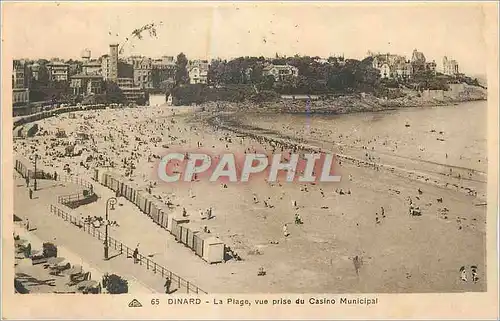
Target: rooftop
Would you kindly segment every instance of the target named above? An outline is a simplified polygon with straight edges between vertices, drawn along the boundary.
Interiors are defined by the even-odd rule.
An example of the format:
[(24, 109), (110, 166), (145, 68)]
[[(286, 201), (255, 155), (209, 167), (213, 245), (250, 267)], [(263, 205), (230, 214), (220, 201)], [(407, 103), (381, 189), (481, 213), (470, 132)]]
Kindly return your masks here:
[(95, 61), (89, 61), (82, 64), (82, 66), (101, 66), (101, 65), (98, 61), (94, 60)]
[(50, 62), (50, 63), (46, 65), (48, 66), (68, 66), (70, 65), (63, 62), (55, 61), (54, 62)]
[(95, 78), (93, 79), (102, 78), (100, 79), (104, 78), (100, 75), (98, 74), (89, 74), (79, 73), (81, 74), (77, 74), (70, 77), (73, 79), (74, 77), (75, 79), (84, 78)]
[(298, 68), (296, 67), (291, 65), (285, 64), (287, 65), (276, 65), (272, 64), (270, 65), (266, 65), (268, 66), (264, 67), (265, 70), (269, 70), (273, 68), (279, 69), (283, 69)]

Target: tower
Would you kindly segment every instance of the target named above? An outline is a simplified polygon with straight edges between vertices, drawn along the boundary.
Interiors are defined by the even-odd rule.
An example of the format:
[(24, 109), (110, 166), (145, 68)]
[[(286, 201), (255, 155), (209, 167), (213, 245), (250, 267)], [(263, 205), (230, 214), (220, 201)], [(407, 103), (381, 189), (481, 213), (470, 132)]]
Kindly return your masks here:
[(444, 56), (443, 59), (443, 65), (442, 69), (443, 74), (449, 74), (449, 69), (448, 67), (449, 65), (447, 56)]
[(109, 79), (114, 80), (115, 80), (115, 82), (118, 77), (118, 44), (110, 44), (109, 68)]
[(85, 62), (89, 61), (91, 57), (91, 51), (89, 49), (85, 48), (86, 49), (82, 50), (81, 55), (82, 60)]

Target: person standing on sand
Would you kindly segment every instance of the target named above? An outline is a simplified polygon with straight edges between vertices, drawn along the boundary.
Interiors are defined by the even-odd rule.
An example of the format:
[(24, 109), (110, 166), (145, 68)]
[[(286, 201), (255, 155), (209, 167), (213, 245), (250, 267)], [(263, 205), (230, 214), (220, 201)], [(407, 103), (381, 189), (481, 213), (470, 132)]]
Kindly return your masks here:
[(138, 248), (137, 246), (134, 250), (133, 254), (134, 264), (136, 264), (138, 260), (138, 255), (139, 253)]
[(32, 250), (31, 243), (28, 243), (28, 244), (25, 250), (25, 257), (30, 259)]
[(164, 283), (165, 292), (166, 294), (170, 294), (171, 280), (168, 276), (166, 279), (165, 285)]
[(283, 228), (283, 232), (285, 237), (287, 237), (291, 234), (288, 232), (288, 229), (287, 224), (284, 224)]
[(477, 268), (476, 266), (471, 266), (472, 280), (475, 283), (477, 283), (479, 279), (478, 277)]
[(355, 268), (356, 275), (359, 275), (359, 271), (362, 264), (362, 262), (360, 258), (356, 255), (353, 259), (354, 268)]
[(108, 275), (106, 272), (102, 277), (102, 284), (103, 288), (107, 288), (108, 279)]
[(295, 224), (303, 224), (302, 220), (299, 213), (295, 213)]
[(462, 281), (466, 282), (468, 281), (467, 277), (467, 273), (464, 266), (463, 265), (460, 269), (460, 277)]

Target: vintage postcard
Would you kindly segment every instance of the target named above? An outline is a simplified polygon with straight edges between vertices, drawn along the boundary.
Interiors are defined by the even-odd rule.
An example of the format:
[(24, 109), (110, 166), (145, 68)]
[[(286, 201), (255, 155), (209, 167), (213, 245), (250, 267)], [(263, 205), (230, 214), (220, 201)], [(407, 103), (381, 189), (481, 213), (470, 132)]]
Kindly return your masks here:
[(442, 319), (498, 319), (498, 2), (2, 2), (2, 317), (6, 319), (78, 318), (195, 319)]

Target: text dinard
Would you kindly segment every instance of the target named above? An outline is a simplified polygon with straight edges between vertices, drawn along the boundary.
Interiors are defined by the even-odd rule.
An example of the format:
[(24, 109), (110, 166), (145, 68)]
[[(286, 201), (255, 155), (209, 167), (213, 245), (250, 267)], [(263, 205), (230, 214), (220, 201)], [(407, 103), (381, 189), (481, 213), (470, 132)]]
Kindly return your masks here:
[(203, 301), (198, 298), (177, 298), (175, 299), (171, 298), (167, 300), (167, 303), (173, 305), (177, 304), (182, 305), (199, 305), (203, 303), (210, 303), (216, 305), (226, 305), (247, 306), (251, 306), (252, 304), (259, 305), (300, 305), (304, 304), (317, 305), (332, 305), (336, 304), (347, 305), (366, 305), (366, 306), (378, 304), (378, 298), (369, 298), (363, 297), (351, 298), (343, 297), (339, 298), (317, 297), (312, 297), (308, 298), (304, 298), (292, 299), (288, 298), (272, 299), (253, 299), (255, 300), (231, 298), (219, 299), (215, 298), (211, 301)]

